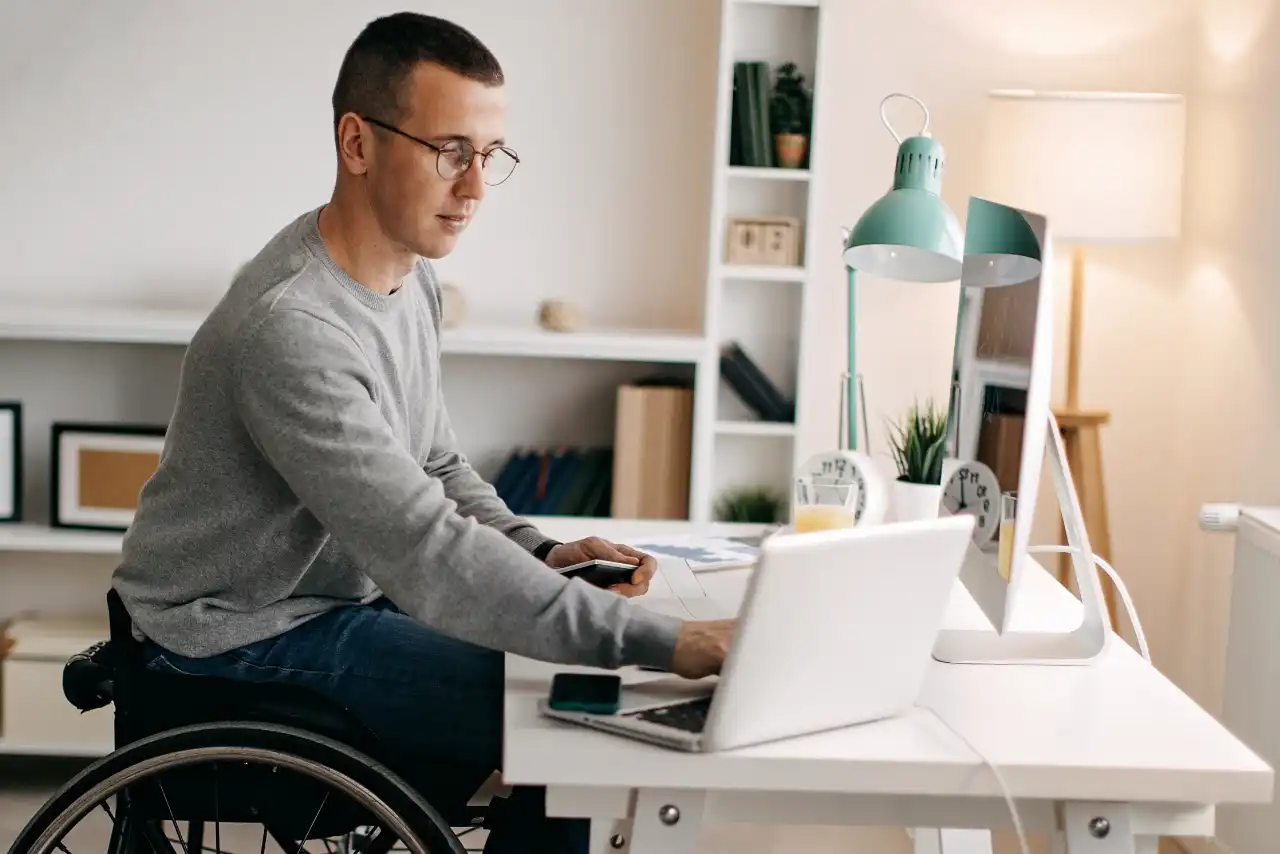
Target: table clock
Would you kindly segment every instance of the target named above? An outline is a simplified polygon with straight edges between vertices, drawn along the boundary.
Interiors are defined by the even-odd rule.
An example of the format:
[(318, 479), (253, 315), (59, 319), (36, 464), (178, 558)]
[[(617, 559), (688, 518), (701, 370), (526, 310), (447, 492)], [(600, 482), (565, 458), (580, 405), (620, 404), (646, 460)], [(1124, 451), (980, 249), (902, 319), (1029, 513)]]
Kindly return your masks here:
[(989, 544), (998, 531), (1001, 521), (1001, 492), (998, 479), (990, 467), (976, 460), (965, 461), (950, 459), (945, 462), (942, 480), (944, 485), (942, 504), (947, 511), (954, 515), (965, 513), (975, 516), (973, 540), (980, 548)]
[[(820, 484), (839, 487), (849, 485), (855, 489), (854, 503), (855, 528), (879, 524), (887, 518), (889, 505), (889, 488), (884, 474), (869, 455), (857, 449), (856, 434), (851, 421), (845, 422), (846, 412), (851, 412), (853, 406), (846, 406), (846, 400), (850, 399), (851, 376), (846, 372), (841, 378), (841, 399), (837, 449), (819, 452), (805, 461), (796, 473), (797, 478), (811, 478)], [(865, 430), (865, 397), (862, 397)], [(860, 375), (858, 392), (862, 395)]]

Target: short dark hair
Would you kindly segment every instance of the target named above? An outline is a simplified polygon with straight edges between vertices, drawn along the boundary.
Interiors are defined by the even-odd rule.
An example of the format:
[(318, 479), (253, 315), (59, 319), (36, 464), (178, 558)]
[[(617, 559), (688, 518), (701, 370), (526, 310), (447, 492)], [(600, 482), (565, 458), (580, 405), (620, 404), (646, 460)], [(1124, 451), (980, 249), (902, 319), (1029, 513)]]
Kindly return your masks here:
[(374, 20), (365, 27), (348, 49), (342, 62), (332, 96), (334, 132), (342, 115), (350, 112), (393, 123), (401, 122), (405, 108), (401, 96), (405, 80), (420, 62), (434, 63), (463, 76), (491, 86), (503, 85), (504, 79), (502, 68), (493, 53), (470, 31), (445, 19), (412, 12), (400, 12)]

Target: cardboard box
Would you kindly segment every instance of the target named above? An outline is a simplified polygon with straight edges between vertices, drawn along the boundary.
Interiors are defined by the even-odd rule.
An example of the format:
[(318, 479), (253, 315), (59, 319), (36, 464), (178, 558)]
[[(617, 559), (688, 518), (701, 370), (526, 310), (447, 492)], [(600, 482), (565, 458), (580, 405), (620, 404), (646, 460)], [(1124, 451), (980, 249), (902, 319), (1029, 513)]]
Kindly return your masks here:
[(616, 518), (659, 519), (687, 519), (691, 457), (693, 393), (691, 389), (677, 386), (655, 386), (625, 385), (618, 389), (611, 508), (611, 515)]

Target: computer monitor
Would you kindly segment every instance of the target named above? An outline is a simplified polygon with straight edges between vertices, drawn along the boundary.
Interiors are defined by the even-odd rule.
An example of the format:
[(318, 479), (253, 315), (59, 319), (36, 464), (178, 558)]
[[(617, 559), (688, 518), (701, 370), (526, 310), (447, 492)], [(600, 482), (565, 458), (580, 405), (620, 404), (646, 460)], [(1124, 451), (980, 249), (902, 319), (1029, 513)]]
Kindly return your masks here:
[[(1078, 573), (1092, 573), (1080, 585), (1091, 607), (1095, 588), (1100, 591), (1078, 505), (1050, 404), (1053, 357), (1054, 308), (1050, 227), (1044, 216), (973, 197), (969, 203), (953, 359), (948, 425), (949, 455), (943, 473), (945, 511), (976, 513), (975, 539), (961, 572), (962, 583), (995, 629), (987, 632), (943, 632), (934, 655), (942, 660), (980, 662), (1041, 660), (1062, 662), (1088, 660), (1099, 654), (1106, 639), (1087, 606), (1083, 634), (1013, 632), (1010, 624), (1015, 602), (1036, 557), (1029, 552), (1046, 460), (1055, 486), (1046, 498), (1057, 501), (1067, 522), (1068, 543), (1081, 551), (1072, 562)], [(1002, 513), (1002, 495), (1014, 496), (1017, 505), (1011, 517)]]

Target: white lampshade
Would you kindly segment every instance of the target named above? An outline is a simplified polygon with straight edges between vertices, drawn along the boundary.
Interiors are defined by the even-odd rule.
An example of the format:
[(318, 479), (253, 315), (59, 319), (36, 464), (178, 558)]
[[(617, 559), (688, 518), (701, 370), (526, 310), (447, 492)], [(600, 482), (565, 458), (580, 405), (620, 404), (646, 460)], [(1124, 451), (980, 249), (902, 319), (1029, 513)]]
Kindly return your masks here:
[(985, 199), (1044, 214), (1056, 239), (1080, 243), (1138, 242), (1177, 238), (1181, 226), (1185, 115), (1185, 100), (1179, 95), (1140, 93), (1003, 91), (989, 93), (987, 117)]

